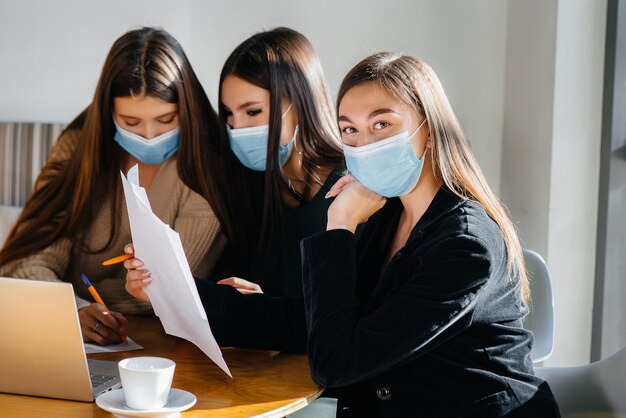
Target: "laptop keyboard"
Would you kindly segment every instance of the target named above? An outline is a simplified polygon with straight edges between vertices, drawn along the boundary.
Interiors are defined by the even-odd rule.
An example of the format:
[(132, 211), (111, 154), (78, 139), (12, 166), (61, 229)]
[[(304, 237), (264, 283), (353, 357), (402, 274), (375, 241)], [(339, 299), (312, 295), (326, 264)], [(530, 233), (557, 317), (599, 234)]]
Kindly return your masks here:
[(96, 388), (100, 386), (105, 385), (114, 380), (118, 377), (117, 376), (105, 375), (96, 374), (92, 374), (90, 375), (92, 387)]

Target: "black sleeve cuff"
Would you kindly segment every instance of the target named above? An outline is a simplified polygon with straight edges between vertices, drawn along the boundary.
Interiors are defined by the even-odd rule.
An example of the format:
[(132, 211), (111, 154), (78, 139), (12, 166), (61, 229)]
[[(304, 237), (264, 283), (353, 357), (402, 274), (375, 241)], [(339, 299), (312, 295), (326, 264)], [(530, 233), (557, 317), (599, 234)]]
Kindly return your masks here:
[(301, 249), (303, 272), (303, 289), (309, 336), (314, 332), (315, 328), (327, 318), (344, 309), (352, 309), (358, 304), (355, 297), (356, 275), (356, 255), (354, 233), (344, 229), (336, 229), (316, 234), (301, 241)]

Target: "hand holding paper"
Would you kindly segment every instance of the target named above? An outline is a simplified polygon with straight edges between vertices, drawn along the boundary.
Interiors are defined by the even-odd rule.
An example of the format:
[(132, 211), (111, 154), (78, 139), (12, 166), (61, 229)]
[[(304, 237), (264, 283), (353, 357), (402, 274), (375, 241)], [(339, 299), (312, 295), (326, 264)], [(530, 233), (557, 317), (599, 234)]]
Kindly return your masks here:
[[(230, 376), (232, 376), (224, 360), (220, 349), (213, 335), (197, 291), (187, 259), (178, 233), (162, 222), (152, 211), (145, 190), (137, 185), (132, 183), (121, 173), (122, 180), (135, 252), (135, 256), (144, 262), (144, 267), (150, 270), (153, 281), (145, 288), (156, 314), (160, 319), (165, 330), (168, 334), (184, 338), (195, 344), (212, 360)], [(129, 178), (136, 177), (135, 166), (129, 172)]]

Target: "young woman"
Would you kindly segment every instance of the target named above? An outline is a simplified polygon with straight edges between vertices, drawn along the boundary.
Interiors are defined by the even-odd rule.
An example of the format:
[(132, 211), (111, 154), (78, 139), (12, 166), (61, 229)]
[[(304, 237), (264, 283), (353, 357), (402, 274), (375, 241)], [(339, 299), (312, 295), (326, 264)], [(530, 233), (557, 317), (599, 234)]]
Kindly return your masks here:
[[(327, 231), (302, 240), (303, 301), (290, 298), (237, 298), (234, 293), (221, 291), (214, 284), (197, 282), (212, 328), (220, 343), (252, 347), (272, 345), (263, 335), (280, 329), (286, 335), (276, 339), (274, 349), (282, 349), (306, 343), (313, 377), (318, 384), (337, 389), (339, 417), (404, 417), (409, 416), (482, 417), (559, 417), (558, 407), (547, 384), (535, 376), (529, 356), (533, 335), (522, 328), (529, 292), (519, 241), (510, 220), (485, 180), (434, 71), (416, 58), (381, 52), (360, 62), (345, 77), (338, 95), (338, 117), (348, 169), (352, 173), (337, 182), (328, 195), (336, 196), (328, 212)], [(255, 312), (253, 333), (228, 320), (233, 304), (238, 310)], [(142, 288), (149, 282), (140, 271), (127, 272), (127, 291), (145, 300)], [(369, 219), (358, 241), (354, 239), (355, 227)], [(301, 329), (306, 327), (308, 335), (303, 337)]]
[[(437, 77), (430, 67), (416, 58), (381, 52), (362, 61), (347, 74), (338, 93), (338, 118), (348, 170), (352, 174), (335, 185), (330, 194), (336, 197), (330, 208), (327, 231), (305, 240), (302, 245), (304, 298), (309, 340), (308, 351), (314, 380), (323, 385), (342, 388), (338, 408), (348, 416), (406, 416), (418, 411), (424, 416), (477, 417), (559, 417), (558, 407), (547, 384), (535, 376), (529, 355), (533, 335), (522, 328), (522, 318), (528, 311), (529, 288), (520, 244), (511, 221), (487, 183), (473, 155)], [(371, 218), (360, 242), (353, 240), (355, 227)], [(353, 302), (354, 293), (359, 294), (360, 306)]]
[(233, 276), (219, 283), (232, 285), (245, 292), (263, 291), (272, 295), (296, 295), (301, 293), (301, 265), (299, 247), (301, 239), (324, 229), (329, 202), (324, 197), (340, 176), (342, 157), (340, 140), (336, 132), (335, 115), (319, 60), (313, 47), (303, 35), (293, 30), (282, 27), (256, 34), (239, 45), (226, 60), (220, 76), (219, 115), (229, 134), (220, 143), (222, 154), (227, 154), (223, 166), (206, 166), (211, 170), (220, 170), (228, 179), (219, 191), (224, 210), (216, 209), (228, 241), (228, 255), (220, 265), (220, 276)]
[[(224, 246), (219, 224), (206, 199), (210, 199), (211, 179), (195, 176), (191, 168), (200, 163), (197, 154), (214, 155), (206, 148), (221, 132), (220, 124), (179, 43), (164, 30), (143, 28), (125, 33), (113, 45), (106, 59), (92, 102), (62, 133), (38, 179), (33, 193), (0, 252), (0, 275), (50, 281), (66, 281), (74, 284), (84, 340), (105, 344), (119, 341), (125, 319), (121, 314), (106, 315), (102, 305), (94, 303), (80, 277), (81, 272), (86, 274), (110, 309), (124, 313), (144, 313), (150, 311), (150, 306), (132, 299), (124, 290), (124, 270), (121, 264), (103, 268), (102, 261), (122, 253), (124, 245), (131, 239), (119, 171), (125, 173), (137, 163), (140, 185), (146, 189), (154, 212), (180, 234), (193, 273), (199, 277), (208, 276)], [(181, 170), (186, 175), (185, 184), (179, 177)]]

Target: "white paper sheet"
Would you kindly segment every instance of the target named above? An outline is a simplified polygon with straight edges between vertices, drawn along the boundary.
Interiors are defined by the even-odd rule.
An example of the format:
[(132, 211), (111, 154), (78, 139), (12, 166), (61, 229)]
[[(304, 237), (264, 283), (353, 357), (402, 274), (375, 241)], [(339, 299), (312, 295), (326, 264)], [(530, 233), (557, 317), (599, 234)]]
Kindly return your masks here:
[(121, 352), (139, 350), (144, 348), (129, 337), (127, 337), (128, 345), (124, 343), (113, 344), (111, 345), (103, 346), (96, 344), (88, 343), (84, 343), (85, 351), (86, 354), (104, 353)]
[[(145, 268), (149, 269), (153, 280), (145, 288), (156, 314), (160, 319), (166, 333), (186, 339), (197, 346), (228, 375), (232, 376), (224, 360), (220, 349), (213, 335), (197, 291), (187, 259), (178, 233), (165, 224), (152, 212), (144, 189), (128, 181), (122, 172), (121, 174), (129, 218), (132, 237), (136, 257), (143, 261)], [(129, 172), (130, 179), (134, 176), (132, 168)]]

